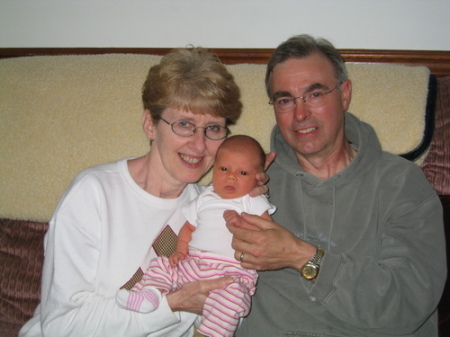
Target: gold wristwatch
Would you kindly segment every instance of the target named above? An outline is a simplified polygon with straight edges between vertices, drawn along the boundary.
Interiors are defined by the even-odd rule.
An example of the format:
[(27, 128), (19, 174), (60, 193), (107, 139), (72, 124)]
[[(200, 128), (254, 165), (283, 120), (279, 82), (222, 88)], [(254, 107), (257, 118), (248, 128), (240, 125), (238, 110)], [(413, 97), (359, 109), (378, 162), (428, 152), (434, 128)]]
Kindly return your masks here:
[(320, 267), (320, 264), (325, 254), (325, 250), (321, 248), (317, 248), (316, 254), (313, 256), (311, 260), (302, 267), (301, 272), (302, 277), (303, 277), (308, 280), (312, 280), (316, 278), (318, 275)]

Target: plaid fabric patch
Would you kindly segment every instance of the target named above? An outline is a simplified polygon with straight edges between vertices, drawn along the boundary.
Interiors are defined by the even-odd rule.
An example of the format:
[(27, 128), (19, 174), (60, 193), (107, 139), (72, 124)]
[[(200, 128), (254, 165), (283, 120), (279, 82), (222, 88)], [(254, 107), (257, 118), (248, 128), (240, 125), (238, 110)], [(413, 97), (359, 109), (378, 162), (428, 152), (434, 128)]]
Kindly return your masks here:
[(141, 268), (138, 268), (138, 269), (136, 272), (128, 282), (121, 287), (121, 289), (131, 290), (134, 285), (141, 280), (144, 274), (144, 273)]
[(161, 233), (155, 240), (152, 246), (158, 256), (169, 256), (175, 252), (177, 243), (177, 236), (170, 226), (168, 224)]
[[(168, 224), (163, 230), (160, 235), (156, 238), (152, 246), (158, 256), (169, 256), (175, 252), (177, 243), (177, 236), (170, 226)], [(143, 269), (139, 268), (127, 283), (122, 286), (121, 289), (125, 289), (130, 290), (135, 284), (141, 280), (144, 274)]]

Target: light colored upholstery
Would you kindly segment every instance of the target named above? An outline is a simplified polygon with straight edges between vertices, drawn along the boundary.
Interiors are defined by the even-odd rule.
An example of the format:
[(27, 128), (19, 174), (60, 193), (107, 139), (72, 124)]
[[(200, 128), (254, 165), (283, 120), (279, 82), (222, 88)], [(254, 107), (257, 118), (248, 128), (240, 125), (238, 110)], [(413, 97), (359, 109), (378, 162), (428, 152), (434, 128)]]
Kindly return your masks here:
[[(108, 55), (48, 56), (0, 59), (0, 217), (41, 221), (49, 220), (63, 192), (76, 174), (87, 167), (131, 156), (140, 156), (148, 151), (149, 145), (142, 132), (140, 120), (142, 109), (140, 93), (149, 68), (159, 60), (160, 56), (112, 54)], [(429, 71), (426, 67), (372, 64), (349, 64), (348, 69), (353, 82), (353, 101), (349, 110), (374, 126), (385, 149), (397, 153), (403, 153), (415, 148), (422, 140)], [(227, 66), (233, 74), (242, 91), (244, 110), (243, 115), (231, 132), (248, 134), (258, 139), (268, 152), (270, 132), (274, 124), (274, 117), (265, 92), (264, 83), (265, 65), (240, 64)], [(201, 181), (207, 184), (209, 176)]]

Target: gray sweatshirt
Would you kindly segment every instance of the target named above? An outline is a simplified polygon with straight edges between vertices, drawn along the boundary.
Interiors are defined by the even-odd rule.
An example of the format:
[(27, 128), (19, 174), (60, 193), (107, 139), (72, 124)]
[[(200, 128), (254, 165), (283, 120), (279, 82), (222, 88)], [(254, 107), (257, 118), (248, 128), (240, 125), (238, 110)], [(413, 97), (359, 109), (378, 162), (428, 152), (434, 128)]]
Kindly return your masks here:
[(283, 336), (414, 336), (437, 337), (437, 305), (441, 296), (446, 277), (445, 240), (440, 200), (418, 166), (400, 157), (383, 151), (372, 127), (346, 112), (346, 135), (359, 153), (345, 170), (323, 181), (301, 169), (291, 148), (287, 145), (276, 126), (272, 134), (271, 145), (277, 156), (269, 171), (270, 202), (279, 207), (272, 219), (300, 238), (325, 249), (326, 253), (316, 283), (302, 279), (298, 271), (288, 268), (282, 270), (261, 272), (250, 315), (245, 320), (236, 336), (268, 337)]

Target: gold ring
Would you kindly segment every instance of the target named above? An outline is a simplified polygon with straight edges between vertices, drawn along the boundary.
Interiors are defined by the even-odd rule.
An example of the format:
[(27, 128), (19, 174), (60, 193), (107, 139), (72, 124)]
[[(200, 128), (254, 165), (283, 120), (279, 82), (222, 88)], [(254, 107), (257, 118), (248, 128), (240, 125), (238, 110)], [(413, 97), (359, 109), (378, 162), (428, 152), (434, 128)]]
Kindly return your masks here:
[(245, 254), (242, 252), (239, 259), (240, 259), (240, 260), (242, 263), (245, 255)]

